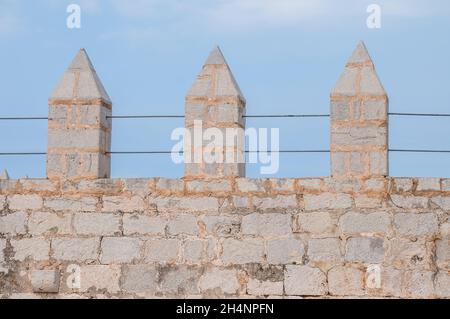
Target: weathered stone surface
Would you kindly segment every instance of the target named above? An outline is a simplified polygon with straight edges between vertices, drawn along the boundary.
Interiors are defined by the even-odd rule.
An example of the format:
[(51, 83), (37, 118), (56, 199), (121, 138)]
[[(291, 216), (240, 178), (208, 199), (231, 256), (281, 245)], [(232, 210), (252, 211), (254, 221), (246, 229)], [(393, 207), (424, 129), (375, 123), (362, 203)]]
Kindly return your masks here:
[(338, 266), (328, 271), (328, 280), (329, 290), (330, 294), (338, 296), (359, 296), (364, 295), (364, 273), (360, 270), (356, 268), (346, 267), (342, 266)]
[(155, 235), (163, 235), (168, 221), (164, 218), (157, 216), (149, 216), (141, 214), (125, 214), (123, 217), (123, 231), (126, 236), (131, 235), (146, 235), (150, 236)]
[(37, 195), (14, 195), (12, 196), (8, 196), (8, 204), (10, 209), (15, 211), (20, 210), (35, 209), (39, 209), (41, 208), (43, 204), (43, 198)]
[(172, 179), (160, 178), (156, 184), (156, 188), (159, 192), (160, 191), (179, 192), (183, 192), (184, 188), (184, 184), (182, 180), (178, 179)]
[(437, 233), (439, 229), (439, 223), (436, 215), (432, 213), (415, 214), (411, 213), (399, 213), (394, 216), (394, 224), (396, 229), (399, 234), (407, 236), (431, 236)]
[(397, 238), (390, 241), (390, 248), (388, 256), (388, 260), (390, 264), (400, 269), (417, 268), (426, 268), (431, 261), (431, 254), (427, 250), (425, 242), (417, 240), (413, 241), (406, 239), (401, 239)]
[(240, 178), (236, 179), (236, 186), (238, 191), (246, 193), (251, 192), (264, 192), (265, 190), (264, 184), (265, 180), (261, 179), (255, 179)]
[(47, 240), (39, 238), (24, 238), (26, 239), (11, 240), (11, 245), (13, 249), (14, 253), (13, 259), (19, 261), (23, 261), (28, 258), (37, 261), (43, 261), (49, 259), (50, 246), (50, 242)]
[(144, 264), (140, 264), (138, 265), (129, 265), (123, 266), (123, 274), (120, 281), (121, 287), (125, 292), (134, 293), (139, 293), (143, 292), (155, 294), (158, 290), (158, 271), (154, 265)]
[(179, 266), (175, 267), (166, 267), (161, 269), (159, 278), (160, 282), (161, 291), (164, 293), (182, 295), (190, 295), (199, 293), (198, 283), (199, 279), (200, 273), (199, 269), (194, 267), (188, 266)]
[(244, 239), (240, 240), (234, 239), (226, 239), (223, 243), (221, 260), (222, 260), (224, 264), (238, 264), (257, 263), (263, 261), (264, 249), (264, 245), (262, 241), (257, 239)]
[(216, 235), (220, 237), (231, 237), (236, 235), (240, 233), (241, 229), (241, 222), (238, 216), (234, 216), (220, 215), (221, 216), (213, 215), (206, 215), (201, 218), (201, 222), (203, 223), (207, 233), (210, 234)]
[(196, 217), (191, 215), (177, 215), (169, 220), (168, 225), (168, 230), (169, 234), (174, 235), (198, 235), (199, 229), (198, 223)]
[(391, 199), (394, 206), (396, 206), (400, 208), (409, 209), (420, 209), (427, 208), (428, 206), (429, 199), (426, 197), (419, 196), (405, 195), (406, 196), (400, 195), (390, 195)]
[(357, 237), (355, 238), (351, 238), (347, 240), (345, 259), (348, 261), (368, 263), (379, 263), (383, 262), (385, 250), (384, 247), (384, 241), (382, 238), (368, 237)]
[(450, 298), (450, 274), (445, 272), (440, 272), (436, 275), (435, 282), (435, 292), (438, 298)]
[(268, 236), (281, 236), (290, 234), (292, 231), (291, 221), (292, 217), (288, 214), (265, 214), (255, 213), (253, 214), (247, 215), (242, 218), (242, 233), (245, 235)]
[(285, 292), (287, 295), (308, 296), (318, 296), (326, 294), (328, 291), (327, 279), (324, 273), (320, 269), (316, 268), (312, 268), (308, 266), (286, 266), (286, 271), (284, 284), (285, 286)]
[(448, 270), (450, 270), (450, 237), (440, 240), (436, 241), (436, 256), (437, 260), (436, 260), (439, 267), (444, 268)]
[(326, 234), (333, 233), (336, 227), (336, 224), (329, 212), (320, 212), (306, 213), (300, 212), (296, 217), (295, 232), (305, 232), (315, 234)]
[(158, 197), (150, 199), (150, 203), (156, 205), (158, 211), (164, 213), (172, 213), (175, 211), (180, 212), (217, 212), (219, 208), (218, 198), (208, 197)]
[(71, 261), (86, 262), (90, 262), (98, 260), (98, 251), (100, 242), (98, 238), (88, 238), (84, 239), (80, 238), (57, 238), (52, 240), (53, 257), (60, 260)]
[(231, 185), (230, 181), (226, 180), (210, 181), (205, 181), (195, 180), (193, 181), (189, 181), (186, 183), (186, 187), (187, 191), (192, 192), (230, 192), (231, 190)]
[(111, 212), (118, 211), (129, 213), (133, 212), (142, 211), (144, 210), (144, 200), (138, 196), (134, 196), (130, 198), (126, 197), (118, 196), (103, 196), (103, 211), (107, 212)]
[(119, 281), (121, 274), (121, 265), (87, 265), (82, 267), (81, 268), (81, 278), (80, 282), (81, 284), (80, 291), (84, 292), (93, 291), (105, 291), (109, 293), (116, 293), (120, 291)]
[(199, 281), (199, 287), (202, 292), (211, 295), (217, 295), (219, 296), (223, 294), (232, 295), (236, 294), (240, 288), (240, 286), (237, 275), (236, 270), (230, 269), (211, 268), (206, 271), (201, 277)]
[(55, 211), (65, 211), (78, 212), (82, 211), (87, 212), (91, 212), (95, 211), (98, 203), (98, 199), (93, 197), (71, 198), (66, 197), (62, 198), (46, 198), (44, 202), (44, 206), (49, 209)]
[(279, 239), (269, 240), (266, 245), (267, 247), (267, 261), (271, 264), (298, 264), (302, 263), (303, 258), (305, 251), (304, 245), (300, 240), (292, 238), (286, 239)]
[(438, 178), (418, 178), (417, 191), (439, 191), (441, 188), (440, 183), (440, 179)]
[(141, 241), (139, 239), (135, 238), (122, 237), (122, 238), (107, 237), (102, 239), (100, 261), (102, 264), (119, 263), (131, 263), (136, 259), (140, 258)]
[(415, 298), (432, 298), (435, 291), (433, 282), (434, 276), (434, 271), (424, 271), (418, 270), (416, 271), (410, 271), (405, 273), (404, 281), (405, 285), (405, 291), (410, 297)]
[(340, 194), (325, 193), (318, 195), (304, 195), (304, 202), (306, 210), (314, 210), (335, 209), (347, 209), (352, 207), (352, 199), (350, 195), (344, 194)]
[(283, 282), (262, 281), (255, 279), (250, 279), (250, 280), (247, 285), (247, 292), (249, 295), (262, 296), (279, 296), (283, 295)]
[(8, 235), (13, 235), (25, 234), (26, 232), (26, 226), (27, 214), (23, 212), (15, 212), (17, 213), (12, 213), (4, 216), (0, 216), (0, 233)]
[(57, 270), (34, 270), (31, 274), (31, 281), (33, 292), (38, 293), (59, 293), (60, 277), (60, 272)]
[(308, 259), (313, 262), (324, 263), (330, 265), (336, 264), (342, 260), (341, 251), (341, 244), (339, 238), (325, 238), (321, 239), (310, 239), (308, 243)]
[(281, 209), (296, 208), (297, 206), (297, 200), (295, 195), (279, 195), (273, 198), (269, 197), (262, 198), (254, 197), (253, 199), (253, 203), (258, 209), (262, 210)]
[(33, 235), (43, 235), (56, 234), (61, 235), (70, 234), (72, 231), (71, 226), (72, 218), (72, 214), (61, 214), (41, 212), (36, 212), (31, 214), (28, 224), (29, 233)]
[(444, 210), (450, 210), (450, 197), (446, 196), (436, 196), (438, 197), (433, 197), (431, 198), (431, 202), (439, 207)]
[(144, 260), (147, 262), (172, 263), (178, 261), (181, 248), (181, 245), (179, 241), (175, 239), (157, 239), (153, 240), (150, 240), (145, 243), (144, 250)]
[(121, 220), (121, 216), (117, 214), (93, 213), (78, 213), (80, 214), (75, 214), (73, 223), (74, 227), (76, 233), (83, 235), (90, 235), (107, 236), (121, 233), (120, 228)]
[(392, 180), (395, 186), (395, 190), (399, 192), (408, 192), (412, 191), (413, 187), (413, 179), (409, 178), (393, 178)]
[(199, 263), (211, 261), (215, 256), (216, 241), (213, 238), (208, 240), (189, 240), (185, 241), (183, 252), (184, 260), (189, 263)]
[(345, 234), (354, 234), (371, 233), (384, 234), (388, 233), (390, 229), (391, 219), (389, 214), (384, 212), (378, 212), (366, 214), (357, 212), (350, 212), (345, 214), (340, 218), (339, 223), (341, 231)]

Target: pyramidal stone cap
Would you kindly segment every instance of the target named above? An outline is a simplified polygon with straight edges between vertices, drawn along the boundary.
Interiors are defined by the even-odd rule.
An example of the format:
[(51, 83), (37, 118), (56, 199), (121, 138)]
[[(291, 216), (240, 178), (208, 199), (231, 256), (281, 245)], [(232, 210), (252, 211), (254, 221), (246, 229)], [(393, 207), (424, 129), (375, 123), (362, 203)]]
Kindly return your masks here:
[(235, 97), (245, 103), (245, 99), (232, 73), (230, 68), (223, 55), (223, 54), (218, 46), (216, 46), (209, 55), (199, 75), (187, 95), (187, 99), (192, 98), (205, 97), (209, 98), (226, 97)]
[(363, 41), (361, 41), (357, 46), (347, 63), (343, 72), (331, 93), (332, 97), (347, 96), (387, 96), (386, 92), (377, 74), (372, 60)]
[(9, 180), (9, 175), (6, 169), (4, 170), (0, 173), (0, 180)]
[(49, 98), (49, 102), (68, 101), (72, 101), (76, 100), (81, 101), (99, 100), (111, 106), (111, 100), (99, 78), (85, 49), (81, 49), (76, 56), (64, 74), (61, 80)]

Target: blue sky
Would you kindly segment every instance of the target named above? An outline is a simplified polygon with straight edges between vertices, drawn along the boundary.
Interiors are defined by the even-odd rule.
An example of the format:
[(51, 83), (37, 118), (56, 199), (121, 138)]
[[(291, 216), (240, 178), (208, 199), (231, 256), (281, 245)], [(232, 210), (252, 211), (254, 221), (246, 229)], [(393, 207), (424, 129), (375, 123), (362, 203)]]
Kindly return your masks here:
[[(364, 40), (374, 61), (381, 80), (389, 95), (391, 112), (433, 112), (450, 113), (450, 2), (446, 0), (342, 0), (194, 0), (190, 1), (172, 0), (70, 0), (0, 0), (0, 116), (47, 116), (47, 99), (76, 53), (82, 47), (86, 48), (102, 81), (113, 101), (114, 114), (184, 114), (184, 97), (212, 47), (219, 44), (246, 98), (248, 114), (310, 113), (328, 113), (330, 92), (358, 41)], [(183, 125), (183, 120), (115, 120), (113, 132), (113, 151), (168, 150), (173, 146), (170, 136), (172, 129)], [(390, 147), (397, 148), (450, 149), (450, 118), (390, 118)], [(280, 127), (281, 149), (329, 149), (329, 124), (327, 119), (249, 119), (246, 126), (261, 127)], [(170, 156), (118, 155), (113, 157), (113, 177), (183, 176), (183, 166), (172, 164)], [(0, 151), (46, 151), (47, 131), (45, 122), (15, 122), (0, 122)], [(390, 154), (390, 176), (435, 176), (450, 177), (450, 154)], [(281, 154), (279, 177), (329, 176), (328, 154)], [(45, 156), (29, 157), (0, 157), (0, 169), (7, 168), (12, 178), (45, 176)], [(69, 30), (66, 26), (66, 7), (73, 2), (82, 7), (82, 28)], [(367, 6), (373, 2), (382, 6), (382, 29), (367, 29)], [(248, 176), (259, 176), (258, 165), (248, 165)]]

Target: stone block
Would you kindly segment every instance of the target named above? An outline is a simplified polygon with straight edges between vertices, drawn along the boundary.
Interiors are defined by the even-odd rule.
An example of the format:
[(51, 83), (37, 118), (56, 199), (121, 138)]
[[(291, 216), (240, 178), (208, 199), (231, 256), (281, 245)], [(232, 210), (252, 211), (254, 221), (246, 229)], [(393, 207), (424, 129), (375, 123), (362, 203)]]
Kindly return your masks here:
[(292, 238), (286, 239), (275, 239), (267, 241), (267, 261), (271, 264), (298, 264), (302, 263), (303, 258), (305, 251), (304, 245), (300, 240)]
[(254, 192), (264, 192), (265, 190), (264, 184), (266, 180), (264, 179), (253, 179), (243, 178), (240, 178), (236, 179), (236, 186), (238, 191), (241, 192), (245, 193)]
[(107, 212), (118, 212), (118, 211), (126, 213), (130, 213), (135, 212), (144, 211), (144, 201), (141, 197), (137, 196), (128, 197), (120, 196), (103, 196), (103, 206), (102, 211)]
[(334, 233), (336, 226), (334, 221), (329, 212), (320, 212), (306, 213), (300, 212), (296, 217), (295, 228), (295, 232), (304, 232), (314, 234), (325, 234)]
[(384, 248), (384, 241), (382, 238), (370, 237), (358, 237), (354, 238), (349, 238), (347, 242), (345, 258), (347, 261), (369, 263), (379, 263), (383, 262), (384, 258), (385, 249)]
[(429, 198), (420, 196), (404, 195), (406, 196), (400, 195), (391, 195), (390, 197), (392, 202), (394, 206), (405, 209), (423, 209), (428, 207)]
[(404, 292), (411, 298), (432, 298), (435, 292), (434, 285), (434, 278), (435, 274), (433, 271), (419, 270), (415, 270), (413, 271), (409, 271), (405, 273), (404, 282), (405, 283)]
[(415, 214), (413, 213), (399, 213), (394, 216), (394, 224), (397, 232), (402, 235), (407, 236), (432, 236), (436, 234), (439, 230), (439, 223), (436, 215), (432, 213)]
[(126, 236), (133, 235), (144, 235), (148, 236), (159, 235), (164, 235), (167, 223), (167, 219), (157, 216), (149, 216), (141, 214), (125, 214), (123, 217), (123, 231)]
[(319, 296), (327, 294), (328, 290), (327, 280), (326, 276), (320, 269), (307, 266), (290, 266), (286, 266), (285, 281), (284, 283), (285, 287), (285, 294), (293, 296)]
[(305, 194), (304, 199), (305, 209), (308, 210), (336, 209), (347, 209), (352, 207), (353, 202), (351, 196), (346, 194), (342, 194), (322, 193), (324, 194), (314, 195)]
[(122, 290), (129, 293), (146, 293), (155, 294), (159, 290), (158, 285), (159, 275), (157, 270), (155, 266), (148, 264), (144, 265), (138, 264), (140, 265), (129, 265), (123, 266), (123, 273), (120, 281)]
[(11, 213), (0, 217), (0, 234), (10, 235), (14, 236), (26, 233), (26, 229), (27, 215), (25, 212), (18, 212), (14, 213)]
[(295, 195), (278, 195), (272, 198), (270, 197), (261, 198), (257, 197), (253, 197), (253, 204), (260, 210), (267, 210), (284, 209), (297, 208), (297, 200)]
[(231, 216), (223, 215), (206, 215), (201, 218), (201, 222), (204, 226), (208, 234), (216, 235), (220, 237), (231, 237), (235, 236), (239, 234), (241, 230), (241, 221), (239, 217), (235, 215)]
[(256, 213), (247, 215), (242, 218), (242, 233), (245, 235), (253, 235), (266, 237), (267, 236), (284, 236), (288, 235), (292, 233), (291, 216), (290, 214), (267, 214)]
[(60, 284), (60, 272), (57, 270), (34, 270), (31, 274), (31, 281), (33, 292), (38, 293), (58, 293)]
[(240, 240), (234, 239), (226, 239), (223, 243), (222, 248), (222, 252), (221, 259), (224, 264), (237, 264), (258, 263), (262, 262), (264, 257), (264, 243), (259, 239), (244, 239)]
[(25, 238), (23, 239), (15, 240), (11, 240), (11, 245), (13, 249), (14, 253), (13, 260), (24, 261), (28, 258), (30, 258), (35, 261), (42, 261), (49, 260), (50, 246), (50, 241), (40, 238)]
[(41, 196), (35, 195), (11, 195), (13, 196), (8, 196), (7, 201), (8, 201), (9, 209), (14, 210), (12, 211), (25, 210), (37, 210), (42, 208), (43, 201)]
[(120, 228), (121, 220), (121, 216), (118, 214), (94, 213), (76, 213), (74, 217), (73, 225), (76, 233), (82, 235), (90, 235), (105, 236), (109, 236), (117, 234), (121, 234)]
[(440, 191), (441, 187), (440, 179), (438, 178), (419, 178), (418, 177), (417, 191)]
[(341, 230), (343, 234), (359, 234), (368, 233), (385, 234), (389, 233), (390, 229), (391, 221), (389, 213), (382, 212), (368, 213), (350, 212), (343, 215), (339, 220), (339, 225)]
[(438, 265), (438, 267), (450, 270), (450, 237), (449, 237), (436, 241), (436, 261)]
[(200, 278), (199, 283), (199, 287), (202, 293), (209, 295), (222, 296), (223, 294), (230, 295), (235, 295), (240, 290), (240, 286), (237, 273), (235, 269), (231, 269), (209, 268)]
[(360, 296), (364, 295), (364, 282), (365, 274), (360, 270), (356, 268), (347, 267), (343, 266), (338, 266), (331, 269), (328, 273), (328, 282), (330, 294), (336, 296)]
[(227, 192), (231, 192), (231, 185), (230, 181), (226, 180), (214, 180), (204, 181), (198, 180), (195, 180), (191, 181), (187, 181), (186, 183), (186, 187), (187, 191), (192, 192)]
[(119, 281), (121, 276), (121, 265), (87, 265), (81, 267), (81, 274), (80, 281), (81, 285), (80, 292), (98, 291), (100, 293), (106, 292), (109, 293), (116, 293), (120, 291)]
[(440, 298), (446, 298), (446, 299), (450, 298), (450, 274), (447, 272), (438, 272), (435, 279), (435, 292), (437, 297)]
[(332, 265), (341, 262), (342, 258), (341, 253), (341, 244), (339, 238), (324, 238), (320, 239), (310, 239), (308, 243), (308, 257), (309, 261), (321, 264)]
[(54, 211), (58, 211), (81, 212), (79, 211), (91, 212), (95, 211), (98, 203), (98, 199), (94, 197), (90, 197), (74, 198), (65, 197), (63, 198), (46, 198), (44, 202), (44, 206), (49, 209)]
[(214, 259), (215, 255), (215, 249), (216, 243), (214, 239), (210, 239), (208, 240), (185, 240), (184, 245), (183, 252), (184, 260), (189, 263), (205, 263), (210, 261)]
[(58, 260), (70, 261), (87, 262), (98, 261), (98, 251), (100, 242), (98, 238), (56, 238), (52, 239), (52, 243), (53, 257)]
[(136, 238), (122, 237), (118, 238), (112, 237), (107, 237), (102, 239), (100, 261), (102, 264), (121, 263), (130, 263), (137, 259), (139, 259), (141, 255), (140, 251), (141, 249), (141, 241)]
[(29, 219), (28, 224), (29, 233), (33, 235), (64, 235), (72, 233), (71, 225), (72, 219), (72, 214), (62, 214), (42, 212), (35, 212), (31, 214)]
[(171, 235), (198, 235), (199, 229), (197, 218), (194, 215), (177, 215), (168, 221), (168, 233)]
[(176, 295), (178, 296), (183, 295), (190, 295), (199, 293), (198, 283), (200, 275), (200, 269), (195, 267), (187, 266), (178, 266), (174, 267), (165, 267), (161, 269), (159, 278), (160, 282), (161, 291), (164, 293)]
[(144, 260), (147, 262), (170, 263), (175, 263), (180, 259), (180, 255), (181, 245), (179, 240), (173, 239), (156, 239), (154, 240), (149, 240), (145, 243), (144, 250)]
[(389, 264), (395, 267), (400, 269), (417, 268), (426, 268), (430, 264), (431, 260), (431, 256), (427, 253), (427, 249), (425, 241), (415, 240), (417, 241), (411, 241), (407, 239), (396, 238), (390, 240), (390, 248), (389, 253), (387, 257)]
[(283, 295), (283, 291), (284, 287), (283, 282), (262, 281), (255, 279), (250, 279), (247, 285), (247, 292), (249, 295), (260, 296), (279, 296)]

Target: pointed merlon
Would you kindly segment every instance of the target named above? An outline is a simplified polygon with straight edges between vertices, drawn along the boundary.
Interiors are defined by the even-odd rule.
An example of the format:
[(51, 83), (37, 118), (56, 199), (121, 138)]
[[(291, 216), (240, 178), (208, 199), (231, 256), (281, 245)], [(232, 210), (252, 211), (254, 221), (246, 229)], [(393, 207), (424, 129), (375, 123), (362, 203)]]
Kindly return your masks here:
[(219, 47), (217, 45), (209, 55), (201, 71), (189, 92), (188, 93), (187, 98), (199, 98), (203, 97), (208, 98), (219, 98), (223, 97), (230, 98), (236, 98), (245, 104), (245, 99)]
[(0, 180), (9, 180), (9, 175), (6, 169), (4, 170), (2, 170), (4, 171), (0, 173)]
[(80, 100), (78, 101), (101, 100), (105, 103), (110, 105), (111, 101), (93, 66), (91, 61), (85, 49), (81, 49), (76, 56), (64, 74), (63, 77), (52, 94), (49, 100), (51, 102)]
[(205, 65), (228, 65), (221, 51), (219, 46), (216, 46), (210, 53), (210, 54), (206, 62), (205, 61)]
[(347, 63), (345, 69), (331, 93), (332, 97), (349, 96), (385, 96), (387, 95), (376, 72), (373, 62), (364, 43), (360, 41)]

